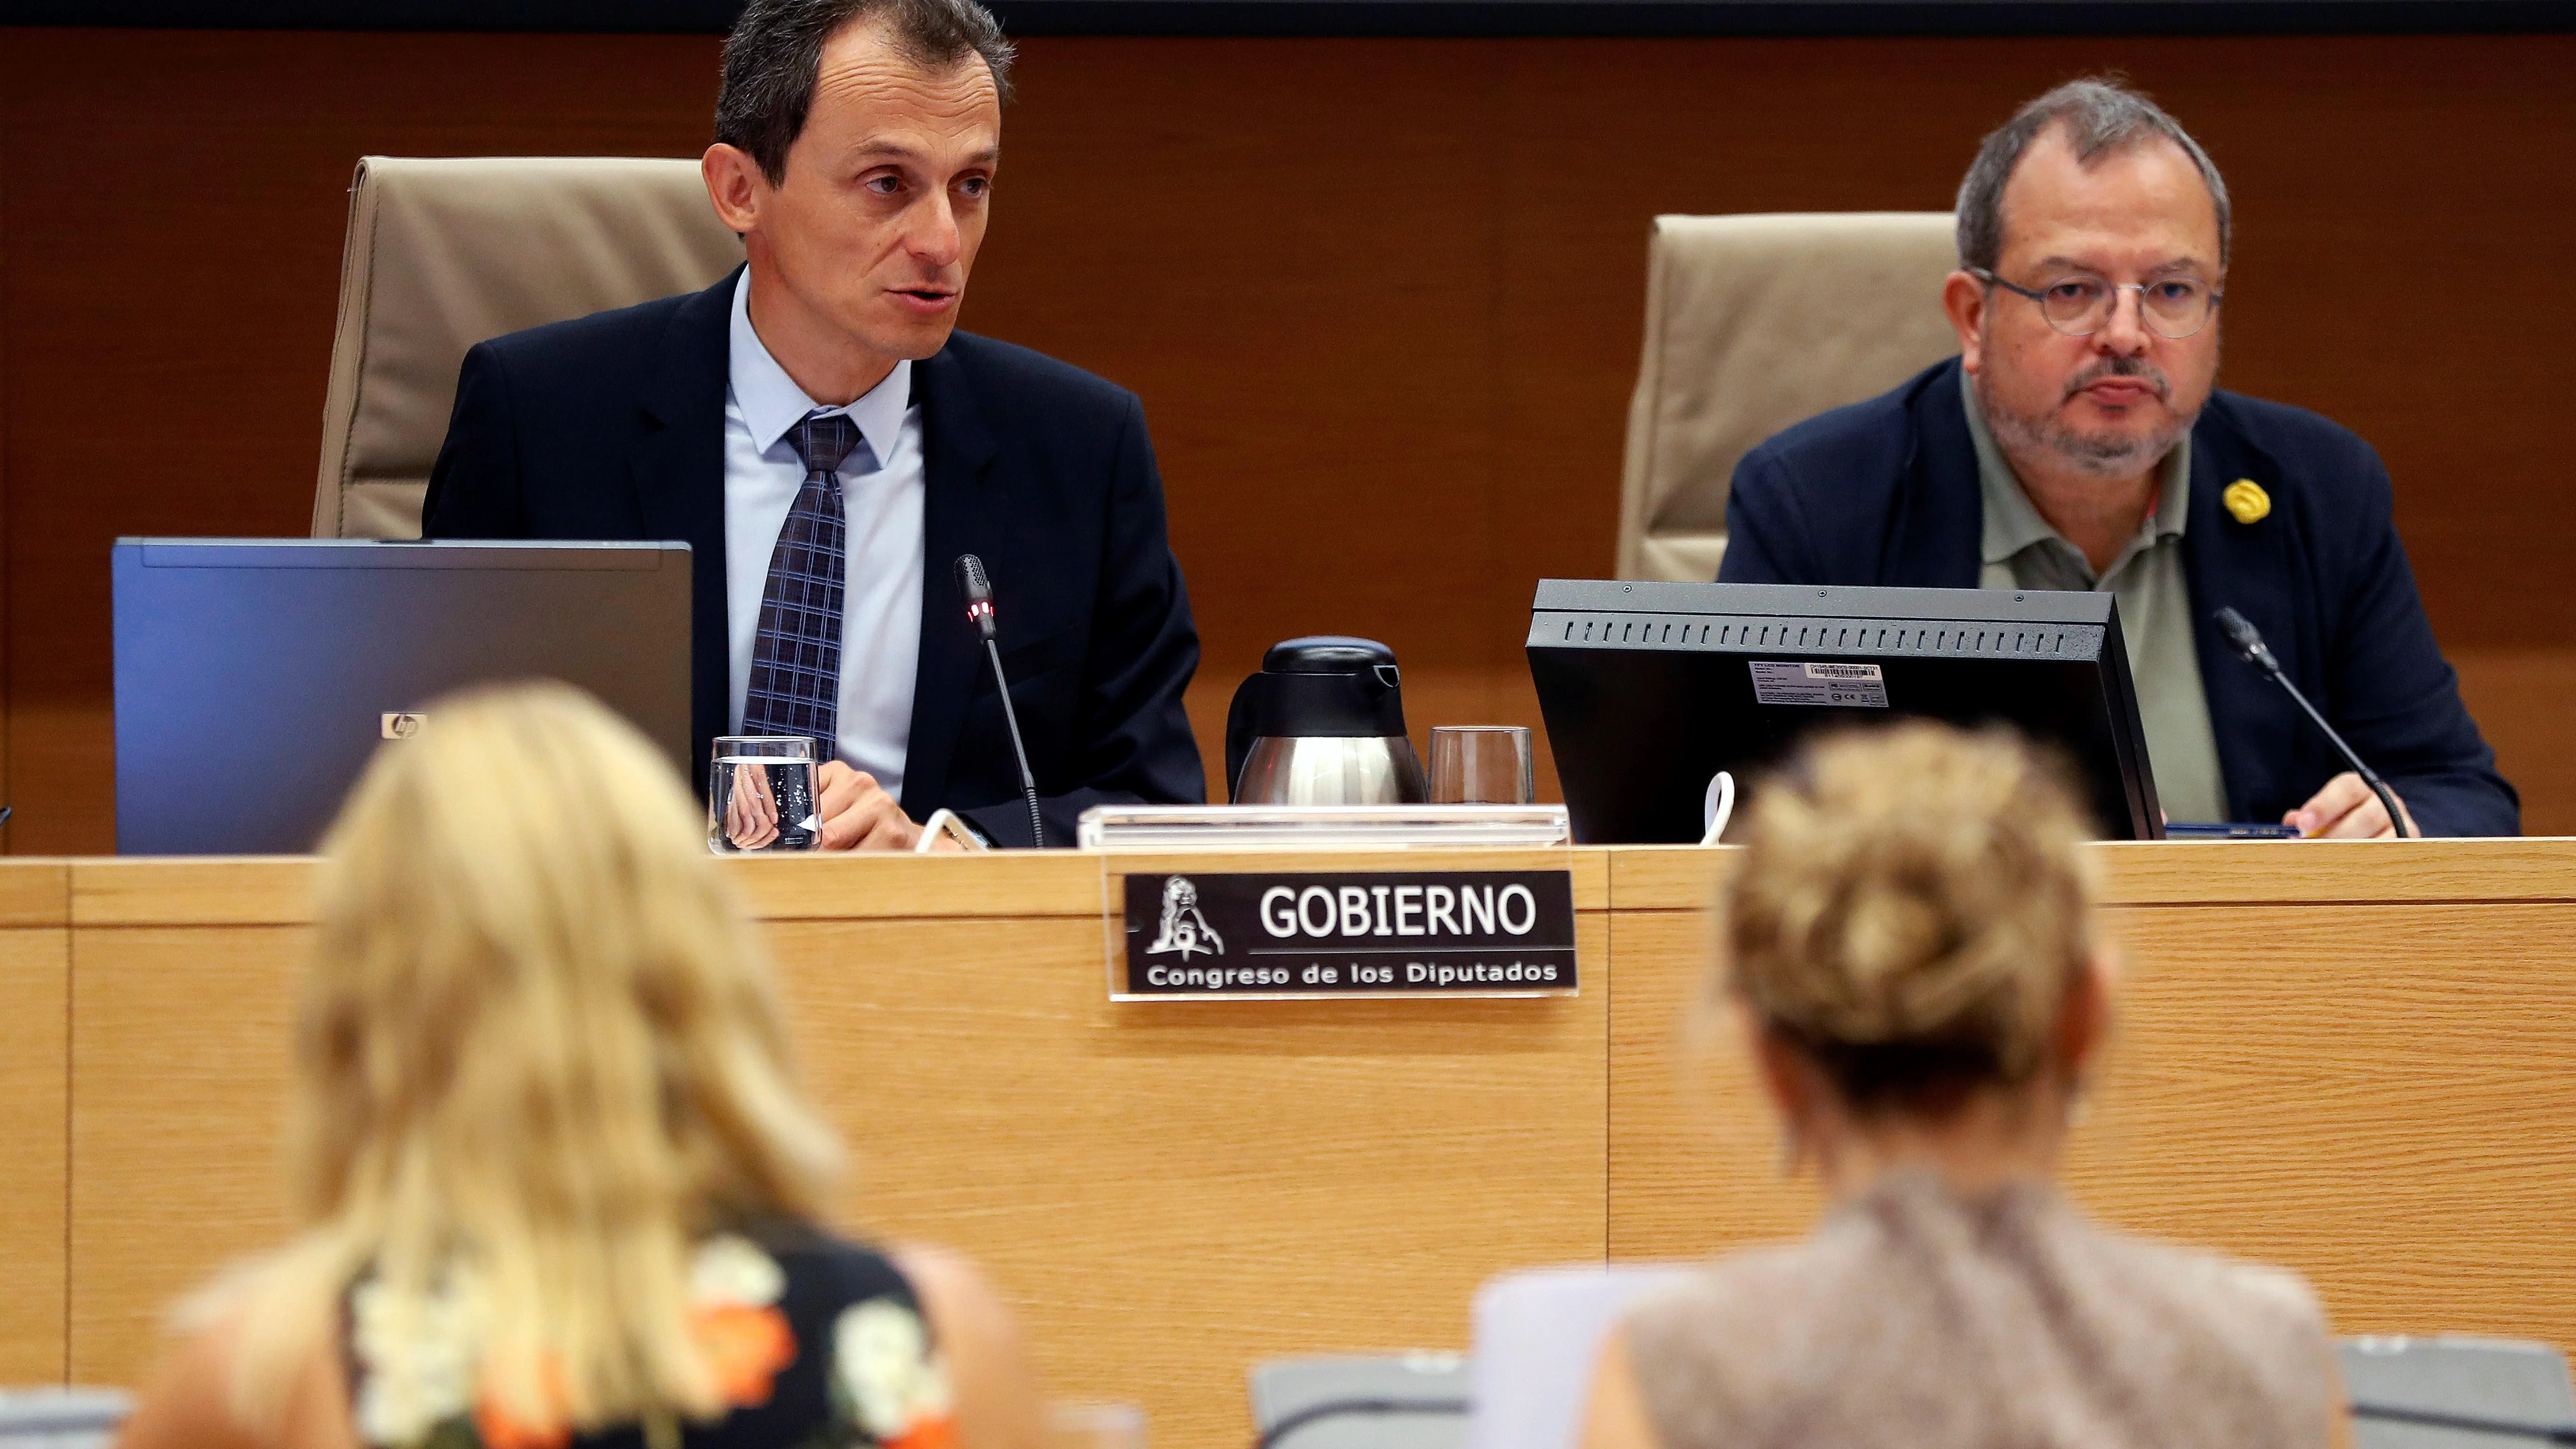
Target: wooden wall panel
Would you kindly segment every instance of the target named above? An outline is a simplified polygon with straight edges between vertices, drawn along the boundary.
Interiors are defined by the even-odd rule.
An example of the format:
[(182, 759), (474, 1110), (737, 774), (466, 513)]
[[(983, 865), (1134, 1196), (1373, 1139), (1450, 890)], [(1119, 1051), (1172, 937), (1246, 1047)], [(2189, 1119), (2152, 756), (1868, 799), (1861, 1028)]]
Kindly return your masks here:
[(1696, 910), (1619, 911), (1613, 921), (1609, 1160), (1612, 1205), (1608, 1253), (1613, 1260), (1698, 1257), (1755, 1242), (1799, 1236), (1811, 1226), (1822, 1206), (1811, 1175), (1787, 1176), (1778, 1129), (1765, 1104), (1731, 1016), (1705, 1002), (1710, 941), (1707, 917)]
[[(807, 1077), (854, 1149), (846, 1222), (863, 1234), (944, 1241), (975, 1254), (1022, 1310), (1055, 1393), (1144, 1402), (1159, 1442), (1240, 1443), (1250, 1436), (1243, 1371), (1271, 1353), (1464, 1347), (1474, 1286), (1515, 1263), (1600, 1258), (1606, 1217), (1606, 991), (1552, 1000), (1111, 1005), (1097, 915), (901, 921), (817, 918), (846, 912), (854, 874), (908, 863), (841, 860), (804, 871), (735, 867), (771, 920)], [(227, 1260), (274, 1243), (285, 1229), (276, 1147), (286, 1094), (292, 990), (309, 940), (303, 927), (105, 923), (149, 916), (149, 877), (169, 882), (167, 921), (208, 904), (201, 868), (172, 861), (110, 866), (76, 944), (69, 1359), (80, 1381), (132, 1383), (150, 1359), (169, 1305)], [(255, 914), (292, 915), (305, 871), (297, 862), (252, 862), (234, 871)], [(927, 899), (971, 915), (995, 904), (975, 868), (1010, 862), (955, 861), (921, 887)], [(1578, 928), (1588, 962), (1607, 957), (1607, 913), (1587, 909)], [(1607, 867), (1587, 852), (1586, 891), (1597, 901)], [(1057, 856), (1038, 875), (1097, 870)]]
[(2576, 1303), (2544, 1287), (2576, 1270), (2576, 1243), (2557, 1227), (2576, 1212), (2576, 1183), (2562, 1145), (2576, 1129), (2576, 1048), (2561, 1025), (2576, 1004), (2576, 906), (2566, 905), (2155, 908), (2119, 909), (2112, 921), (2133, 961), (2117, 1040), (2069, 1167), (2075, 1194), (2106, 1218), (2132, 1229), (2292, 1266), (2310, 1277), (2340, 1332), (2464, 1331), (2576, 1344)]
[(67, 1284), (66, 1242), (68, 1041), (68, 929), (56, 926), (0, 928), (0, 1385), (61, 1382), (65, 1373), (64, 1320)]
[[(2576, 1345), (2576, 1305), (2548, 1288), (2576, 1268), (2576, 1247), (2559, 1228), (2576, 1206), (2562, 1144), (2576, 1127), (2576, 1049), (2558, 1025), (2576, 1005), (2576, 905), (2539, 903), (2478, 906), (2243, 905), (2115, 908), (2112, 916), (2129, 956), (2116, 1037), (2073, 1143), (2067, 1178), (2076, 1197), (2116, 1226), (2295, 1267), (2317, 1287), (2338, 1331), (2475, 1331)], [(1677, 913), (1616, 917), (1612, 1043), (1611, 1250), (1614, 1257), (1676, 1257), (1804, 1231), (1818, 1209), (1811, 1183), (1780, 1180), (1776, 1130), (1727, 1027), (1693, 1031), (1681, 1003), (1702, 976), (1698, 921)]]
[(69, 1254), (72, 1265), (67, 1357), (74, 1382), (135, 1384), (163, 1343), (162, 1327), (175, 1304), (227, 1264), (281, 1243), (289, 1222), (280, 1154), (289, 1076), (293, 993), (308, 947), (309, 931), (297, 927), (171, 926), (82, 929), (74, 943)]
[[(853, 1223), (865, 1231), (946, 1241), (975, 1255), (1023, 1313), (1053, 1394), (1142, 1402), (1158, 1443), (1239, 1444), (1251, 1439), (1244, 1373), (1269, 1356), (1467, 1347), (1469, 1300), (1480, 1281), (1517, 1264), (1599, 1259), (1605, 1204), (1604, 994), (1549, 1000), (1114, 1005), (1107, 1000), (1097, 919), (865, 927), (808, 921), (774, 926), (810, 1076), (854, 1147)], [(1603, 959), (1607, 917), (1585, 912), (1578, 935), (1589, 962)]]
[(7, 623), (15, 850), (99, 854), (113, 849), (107, 548), (119, 534), (301, 536), (308, 530), (350, 175), (360, 154), (694, 154), (703, 147), (714, 90), (715, 41), (681, 37), (390, 35), (0, 29), (0, 170), (8, 272), (0, 280), (0, 327), (6, 328)]
[[(1037, 39), (1026, 44), (993, 230), (966, 311), (967, 325), (1060, 355), (1139, 390), (1151, 417), (1208, 654), (1191, 710), (1204, 733), (1267, 642), (1332, 629), (1386, 638), (1420, 681), (1411, 722), (1536, 720), (1518, 651), (1532, 579), (1611, 569), (1621, 434), (1640, 341), (1645, 227), (1656, 212), (1945, 207), (1979, 134), (2052, 80), (2117, 65), (2175, 107), (2230, 175), (2240, 223), (2226, 382), (2328, 412), (2373, 440), (2397, 477), (2398, 512), (2436, 627), (2455, 653), (2513, 654), (2576, 670), (2576, 598), (2547, 587), (2576, 519), (2550, 448), (2552, 321), (2576, 303), (2576, 95), (2576, 36), (2259, 39), (1513, 41)], [(694, 153), (705, 141), (715, 50), (709, 38), (25, 31), (0, 29), (0, 477), (5, 477), (7, 752), (19, 851), (98, 851), (109, 846), (105, 546), (116, 533), (300, 533), (310, 498), (348, 171), (359, 153)], [(2576, 831), (2563, 695), (2473, 682), (2472, 696), (2527, 794), (2533, 830)], [(109, 445), (146, 429), (165, 443), (139, 464)]]
[(2451, 651), (2463, 698), (2496, 753), (2500, 769), (2522, 794), (2526, 834), (2576, 836), (2576, 714), (2576, 648), (2530, 646), (2507, 648), (2475, 648)]
[[(855, 1148), (846, 1222), (872, 1234), (939, 1237), (978, 1255), (1022, 1308), (1057, 1391), (1144, 1400), (1161, 1443), (1243, 1442), (1242, 1370), (1269, 1353), (1461, 1345), (1474, 1283), (1510, 1264), (1682, 1255), (1806, 1230), (1818, 1206), (1811, 1186), (1779, 1177), (1775, 1134), (1731, 1041), (1684, 1010), (1708, 958), (1697, 902), (1722, 851), (1579, 852), (1580, 918), (1590, 986), (1573, 1001), (1108, 1004), (1097, 921), (1073, 907), (1082, 860), (916, 862), (848, 859), (736, 865), (779, 957), (807, 1077)], [(2070, 1173), (2085, 1203), (2121, 1225), (2281, 1261), (2311, 1275), (2346, 1330), (2475, 1328), (2576, 1344), (2576, 1309), (2550, 1288), (2569, 1271), (2576, 1184), (2560, 1149), (2576, 1122), (2576, 1050), (2559, 1027), (2576, 1003), (2576, 917), (2563, 841), (2414, 846), (2107, 846), (2113, 914), (2131, 958), (2118, 1033)], [(301, 861), (237, 863), (222, 894), (198, 864), (133, 861), (74, 868), (28, 862), (0, 869), (0, 1141), (39, 1165), (0, 1226), (35, 1293), (0, 1306), (0, 1351), (26, 1376), (131, 1382), (173, 1297), (284, 1230), (277, 1161), (292, 986), (306, 949)], [(17, 966), (71, 921), (68, 1059), (60, 997)], [(1005, 867), (1044, 915), (1014, 917), (984, 869)], [(955, 918), (889, 919), (862, 905), (894, 894)], [(43, 1144), (68, 1137), (69, 1160), (42, 1201)], [(47, 1233), (60, 1257), (50, 1321), (41, 1300)]]

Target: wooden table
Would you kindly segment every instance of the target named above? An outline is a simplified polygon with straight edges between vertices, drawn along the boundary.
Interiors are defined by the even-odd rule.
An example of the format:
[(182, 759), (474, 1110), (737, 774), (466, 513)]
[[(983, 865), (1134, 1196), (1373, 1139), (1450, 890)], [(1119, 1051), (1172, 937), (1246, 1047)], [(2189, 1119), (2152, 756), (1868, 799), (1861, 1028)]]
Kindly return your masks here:
[[(1687, 1255), (1804, 1229), (1815, 1198), (1777, 1175), (1774, 1138), (1727, 1031), (1693, 1003), (1707, 974), (1703, 904), (1732, 851), (1625, 848), (1440, 855), (1443, 867), (1573, 866), (1585, 989), (1570, 1000), (1109, 1003), (1100, 856), (727, 861), (779, 961), (809, 1082), (853, 1146), (846, 1224), (879, 1237), (939, 1239), (977, 1255), (1023, 1311), (1055, 1394), (1143, 1402), (1159, 1445), (1236, 1445), (1249, 1437), (1243, 1373), (1273, 1354), (1464, 1346), (1474, 1285), (1518, 1264)], [(2311, 1276), (2343, 1331), (2470, 1329), (2576, 1343), (2576, 1152), (2576, 841), (2362, 845), (2190, 844), (2097, 847), (2128, 967), (2119, 1032), (2071, 1164), (2078, 1196), (2114, 1223), (2292, 1265)], [(309, 860), (0, 861), (0, 1381), (133, 1382), (154, 1352), (157, 1315), (219, 1265), (288, 1231), (276, 1161), (293, 987), (309, 944)], [(1420, 869), (1423, 852), (1190, 859), (1189, 869)]]

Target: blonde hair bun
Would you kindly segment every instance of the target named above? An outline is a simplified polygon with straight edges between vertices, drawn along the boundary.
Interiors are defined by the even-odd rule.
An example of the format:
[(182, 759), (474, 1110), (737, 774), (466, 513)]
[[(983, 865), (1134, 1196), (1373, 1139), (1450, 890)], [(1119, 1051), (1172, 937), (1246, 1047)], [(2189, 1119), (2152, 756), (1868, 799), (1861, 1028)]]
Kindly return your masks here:
[(2057, 771), (2002, 728), (1967, 733), (1936, 724), (1911, 722), (1823, 740), (1756, 793), (1744, 841), (1749, 848), (1724, 891), (1724, 984), (1772, 1030), (1815, 1058), (1855, 1107), (1937, 1109), (1966, 1086), (2025, 1082), (2042, 1063), (2067, 984), (2093, 954), (2091, 884), (2078, 845), (2090, 836), (2086, 814)]

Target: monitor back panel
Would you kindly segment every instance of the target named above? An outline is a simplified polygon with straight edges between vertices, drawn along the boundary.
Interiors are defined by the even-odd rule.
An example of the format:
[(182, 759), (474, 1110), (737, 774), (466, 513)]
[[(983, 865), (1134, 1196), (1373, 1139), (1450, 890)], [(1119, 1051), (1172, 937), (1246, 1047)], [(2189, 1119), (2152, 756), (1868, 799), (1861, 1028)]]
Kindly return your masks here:
[[(635, 725), (690, 779), (690, 554), (685, 545), (123, 539), (113, 549), (117, 846), (125, 854), (294, 853), (312, 850), (387, 731), (385, 715), (416, 713), (442, 693), (477, 683), (556, 678), (589, 691)], [(579, 819), (579, 796), (598, 782), (565, 781), (567, 822)]]
[[(2152, 837), (2157, 810), (2110, 596), (1909, 589), (1807, 589), (1736, 585), (1547, 581), (1535, 601), (1527, 653), (1575, 836), (1585, 843), (1698, 841), (1707, 786), (1721, 768), (1749, 788), (1812, 733), (1922, 716), (1968, 726), (1999, 721), (2061, 750), (2088, 785), (2102, 834), (2110, 838)], [(1803, 678), (1789, 690), (1760, 683), (1811, 664), (1870, 666), (1875, 674), (1819, 703), (1823, 688)]]

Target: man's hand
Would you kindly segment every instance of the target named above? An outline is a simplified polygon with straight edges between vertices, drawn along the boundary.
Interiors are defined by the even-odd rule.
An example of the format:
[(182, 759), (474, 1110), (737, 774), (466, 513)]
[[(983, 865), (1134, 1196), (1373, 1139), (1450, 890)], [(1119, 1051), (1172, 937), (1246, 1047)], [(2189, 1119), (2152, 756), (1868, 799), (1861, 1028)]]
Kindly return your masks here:
[[(916, 848), (923, 830), (872, 777), (836, 759), (824, 762), (817, 771), (819, 802), (818, 848), (826, 850), (864, 849), (901, 851)], [(956, 851), (963, 848), (943, 836), (932, 845), (933, 851)]]
[[(2348, 771), (2334, 776), (2304, 805), (2285, 814), (2281, 823), (2297, 828), (2307, 838), (2382, 839), (2397, 838), (2397, 831), (2380, 799), (2355, 773)], [(2410, 833), (2415, 833), (2414, 823), (2401, 797), (2396, 801)]]
[(836, 759), (824, 762), (818, 769), (819, 818), (818, 847), (825, 850), (909, 850), (919, 841), (920, 829), (872, 776)]

